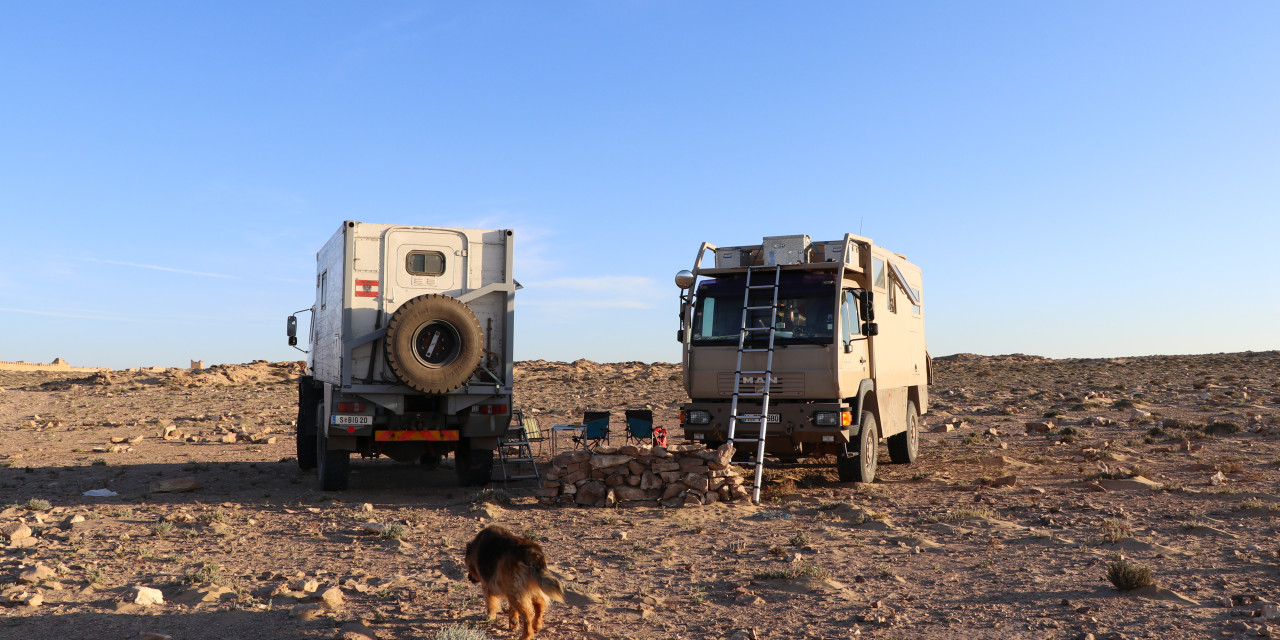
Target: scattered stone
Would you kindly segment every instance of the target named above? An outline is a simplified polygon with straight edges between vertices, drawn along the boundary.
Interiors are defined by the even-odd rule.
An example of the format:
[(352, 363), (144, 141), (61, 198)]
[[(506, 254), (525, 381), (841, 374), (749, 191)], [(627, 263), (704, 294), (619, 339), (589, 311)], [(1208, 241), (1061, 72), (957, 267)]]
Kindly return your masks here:
[(1027, 422), (1025, 425), (1026, 434), (1050, 434), (1056, 424), (1048, 420), (1047, 422)]
[(334, 586), (327, 589), (319, 596), (321, 601), (326, 608), (335, 611), (341, 608), (344, 601), (344, 597), (341, 591), (338, 587)]
[(158, 589), (141, 586), (136, 586), (131, 590), (129, 600), (134, 604), (145, 606), (159, 605), (164, 603), (163, 593)]
[(24, 584), (35, 584), (55, 577), (57, 574), (55, 570), (41, 563), (34, 564), (34, 566), (22, 571), (19, 575), (18, 582)]
[(363, 622), (350, 622), (343, 625), (340, 629), (337, 638), (340, 640), (377, 640), (379, 637), (375, 631), (369, 627)]
[(172, 636), (153, 632), (144, 632), (139, 633), (139, 640), (172, 640)]
[(29, 526), (22, 522), (15, 521), (0, 525), (0, 536), (3, 536), (5, 540), (11, 543), (25, 539), (32, 538), (32, 531)]

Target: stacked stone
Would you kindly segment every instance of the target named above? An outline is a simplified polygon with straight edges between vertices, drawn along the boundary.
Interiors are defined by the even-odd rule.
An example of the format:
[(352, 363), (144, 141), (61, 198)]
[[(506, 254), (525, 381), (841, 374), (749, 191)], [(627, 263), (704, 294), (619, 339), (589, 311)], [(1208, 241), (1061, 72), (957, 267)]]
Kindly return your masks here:
[(575, 504), (587, 506), (694, 506), (719, 502), (750, 501), (750, 494), (738, 469), (730, 464), (735, 449), (727, 444), (710, 451), (700, 444), (683, 444), (666, 447), (601, 447), (596, 451), (570, 451), (555, 455), (544, 477), (543, 488), (536, 493), (543, 504)]

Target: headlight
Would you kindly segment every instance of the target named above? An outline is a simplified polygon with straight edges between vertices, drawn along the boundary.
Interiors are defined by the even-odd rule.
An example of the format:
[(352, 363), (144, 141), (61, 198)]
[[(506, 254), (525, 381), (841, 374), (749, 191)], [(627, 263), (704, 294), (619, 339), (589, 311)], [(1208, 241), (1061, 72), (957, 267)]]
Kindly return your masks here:
[(701, 425), (709, 424), (711, 420), (711, 415), (709, 411), (701, 410), (692, 410), (687, 413), (687, 423)]
[(818, 426), (842, 426), (846, 427), (852, 425), (852, 412), (848, 410), (840, 411), (818, 411), (813, 414), (814, 423)]

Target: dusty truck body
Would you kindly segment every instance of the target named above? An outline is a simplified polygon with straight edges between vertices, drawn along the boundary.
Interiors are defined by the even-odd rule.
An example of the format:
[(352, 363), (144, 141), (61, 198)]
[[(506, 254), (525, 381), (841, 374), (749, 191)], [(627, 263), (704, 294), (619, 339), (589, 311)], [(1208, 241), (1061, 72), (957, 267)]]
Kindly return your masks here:
[[(309, 373), (299, 382), (298, 459), (301, 469), (316, 469), (322, 490), (345, 489), (351, 453), (434, 465), (452, 451), (461, 485), (489, 483), (498, 438), (509, 427), (513, 369), (514, 294), (518, 286), (512, 275), (513, 233), (508, 230), (485, 230), (375, 224), (346, 221), (317, 254), (316, 293), (310, 332)], [(296, 344), (296, 317), (289, 316), (289, 344)]]
[[(892, 462), (909, 463), (917, 457), (920, 417), (926, 411), (932, 365), (925, 346), (922, 272), (902, 256), (875, 246), (870, 239), (849, 235), (835, 241), (813, 241), (807, 236), (766, 237), (760, 245), (718, 247), (703, 242), (692, 271), (683, 271), (675, 278), (682, 291), (680, 340), (683, 346), (684, 385), (691, 401), (682, 405), (681, 422), (687, 438), (714, 446), (731, 441), (739, 452), (762, 460), (767, 453), (784, 461), (834, 454), (841, 481), (873, 481), (880, 438), (887, 438)], [(703, 263), (714, 255), (714, 267)]]

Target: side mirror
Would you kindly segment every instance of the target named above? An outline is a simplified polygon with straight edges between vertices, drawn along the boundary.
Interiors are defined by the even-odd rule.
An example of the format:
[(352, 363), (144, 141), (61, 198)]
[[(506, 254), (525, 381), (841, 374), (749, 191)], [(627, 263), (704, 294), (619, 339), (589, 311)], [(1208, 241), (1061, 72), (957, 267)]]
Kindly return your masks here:
[(684, 341), (684, 329), (682, 328), (677, 330), (676, 337), (678, 342), (683, 343)]
[(297, 318), (293, 314), (287, 317), (286, 330), (288, 338), (288, 346), (297, 346)]
[(862, 330), (862, 334), (869, 337), (878, 335), (878, 324), (874, 322), (867, 322), (863, 323)]
[(844, 341), (844, 353), (853, 353), (853, 341)]

